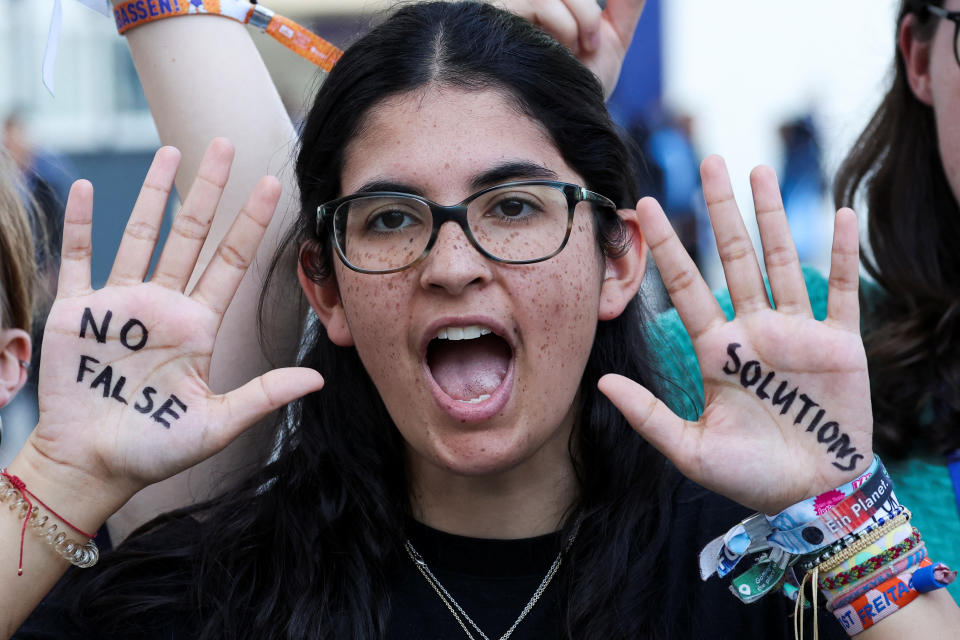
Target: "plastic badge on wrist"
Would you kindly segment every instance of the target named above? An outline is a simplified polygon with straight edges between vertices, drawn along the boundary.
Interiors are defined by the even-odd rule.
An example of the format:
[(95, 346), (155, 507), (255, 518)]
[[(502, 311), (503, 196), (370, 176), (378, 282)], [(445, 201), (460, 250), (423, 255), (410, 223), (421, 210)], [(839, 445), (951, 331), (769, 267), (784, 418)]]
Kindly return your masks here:
[(803, 555), (813, 553), (870, 524), (898, 513), (901, 508), (892, 492), (892, 482), (876, 456), (868, 471), (843, 486), (792, 506), (774, 516), (754, 514), (705, 546), (700, 555), (701, 578), (705, 580), (715, 573), (721, 577), (728, 576), (744, 556), (759, 554), (754, 565), (733, 580), (731, 591), (744, 602), (753, 602), (784, 582), (788, 570)]

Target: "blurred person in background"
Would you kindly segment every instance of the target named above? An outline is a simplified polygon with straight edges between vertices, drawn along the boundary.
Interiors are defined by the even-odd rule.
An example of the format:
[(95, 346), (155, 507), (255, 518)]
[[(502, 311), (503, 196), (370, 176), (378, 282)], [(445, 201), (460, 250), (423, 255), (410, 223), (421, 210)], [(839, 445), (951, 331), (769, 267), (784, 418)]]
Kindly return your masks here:
[[(833, 191), (837, 206), (849, 206), (860, 198), (866, 204), (869, 251), (863, 254), (863, 266), (877, 285), (863, 289), (865, 347), (869, 358), (875, 415), (875, 445), (896, 477), (898, 494), (916, 505), (917, 524), (937, 522), (938, 538), (927, 543), (955, 565), (960, 564), (960, 299), (960, 125), (960, 0), (919, 1), (905, 0), (897, 13), (894, 79), (884, 99), (838, 171)], [(960, 587), (952, 585), (952, 594), (960, 600)]]
[(780, 126), (779, 133), (782, 146), (783, 161), (780, 177), (783, 200), (801, 262), (808, 263), (816, 260), (828, 240), (829, 224), (824, 215), (824, 198), (826, 185), (821, 164), (821, 152), (814, 123), (811, 116), (790, 119)]
[[(661, 203), (682, 243), (696, 263), (700, 264), (700, 234), (697, 227), (701, 216), (696, 212), (703, 209), (699, 170), (700, 161), (693, 142), (694, 123), (692, 117), (684, 113), (668, 111), (658, 118), (649, 135), (647, 147), (650, 156), (662, 172), (663, 179)], [(701, 215), (706, 218), (705, 209)]]
[[(862, 328), (869, 362), (875, 423), (875, 447), (893, 478), (898, 497), (911, 506), (917, 529), (932, 531), (924, 540), (931, 553), (953, 567), (960, 566), (960, 310), (960, 206), (960, 57), (957, 40), (960, 29), (960, 0), (933, 2), (903, 0), (897, 13), (894, 71), (891, 87), (835, 177), (834, 195), (837, 206), (865, 205), (867, 244), (860, 258), (869, 278), (861, 279)], [(702, 385), (692, 344), (675, 311), (661, 316), (666, 371), (683, 389)], [(826, 316), (828, 280), (814, 268), (803, 268), (805, 284), (816, 319)], [(675, 409), (691, 419), (702, 410), (703, 394), (698, 395)], [(717, 298), (728, 317), (735, 315), (729, 293), (721, 292)], [(947, 587), (955, 599), (960, 599), (960, 583)]]
[(42, 278), (54, 285), (56, 281), (56, 268), (59, 255), (60, 235), (66, 196), (75, 173), (66, 157), (39, 148), (31, 139), (27, 123), (21, 113), (12, 110), (4, 119), (2, 143), (20, 174), (20, 182), (23, 186), (23, 201), (31, 216), (35, 239), (37, 262)]

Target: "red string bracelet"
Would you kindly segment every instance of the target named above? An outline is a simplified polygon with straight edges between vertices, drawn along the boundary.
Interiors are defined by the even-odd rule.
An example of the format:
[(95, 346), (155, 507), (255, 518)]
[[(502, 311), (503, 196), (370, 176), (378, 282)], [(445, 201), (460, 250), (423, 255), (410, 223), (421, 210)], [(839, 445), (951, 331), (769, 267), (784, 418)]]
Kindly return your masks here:
[[(2, 469), (0, 473), (20, 495), (20, 499), (28, 506), (21, 529), (18, 571), (18, 576), (22, 576), (23, 558), (23, 550), (27, 525), (36, 510), (35, 502), (39, 504), (65, 525), (91, 541), (82, 547), (71, 542), (61, 547), (64, 540), (62, 533), (54, 539), (53, 534), (57, 525), (53, 525), (48, 537), (58, 552), (77, 566), (91, 566), (96, 563), (99, 554), (92, 540), (94, 536), (76, 527), (43, 502), (32, 492), (28, 490), (22, 479)], [(0, 493), (0, 502), (5, 501), (7, 496)], [(41, 526), (45, 525), (47, 518), (39, 520)], [(17, 502), (10, 509), (16, 508)]]

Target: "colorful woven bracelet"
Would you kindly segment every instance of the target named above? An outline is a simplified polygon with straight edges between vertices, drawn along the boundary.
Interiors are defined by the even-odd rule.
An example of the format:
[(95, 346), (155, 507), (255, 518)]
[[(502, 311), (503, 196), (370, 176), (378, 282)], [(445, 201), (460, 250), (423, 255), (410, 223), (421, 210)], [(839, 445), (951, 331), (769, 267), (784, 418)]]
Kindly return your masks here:
[(849, 585), (877, 571), (887, 564), (895, 561), (919, 544), (921, 539), (920, 533), (916, 528), (912, 528), (912, 533), (908, 538), (879, 554), (871, 557), (866, 561), (847, 571), (843, 571), (821, 578), (820, 583), (821, 588), (828, 591), (833, 591), (840, 587)]
[(922, 542), (909, 553), (895, 562), (884, 567), (876, 573), (866, 577), (842, 590), (829, 596), (826, 608), (831, 611), (848, 604), (871, 589), (900, 574), (912, 572), (927, 558), (926, 545)]
[(851, 570), (858, 565), (863, 564), (871, 557), (880, 554), (901, 543), (912, 535), (913, 528), (908, 521), (886, 533), (878, 539), (855, 552), (844, 559), (836, 566), (831, 569), (822, 572), (820, 576), (832, 575)]

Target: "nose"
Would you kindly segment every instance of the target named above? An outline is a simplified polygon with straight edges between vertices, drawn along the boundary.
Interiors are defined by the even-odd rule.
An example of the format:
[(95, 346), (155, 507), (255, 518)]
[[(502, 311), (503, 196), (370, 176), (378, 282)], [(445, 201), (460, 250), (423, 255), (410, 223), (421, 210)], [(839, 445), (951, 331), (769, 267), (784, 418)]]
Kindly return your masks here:
[(490, 261), (486, 258), (471, 244), (464, 231), (456, 222), (448, 221), (441, 226), (434, 244), (424, 261), (420, 278), (423, 288), (439, 288), (452, 295), (458, 295), (472, 284), (481, 284), (490, 280), (492, 274)]

